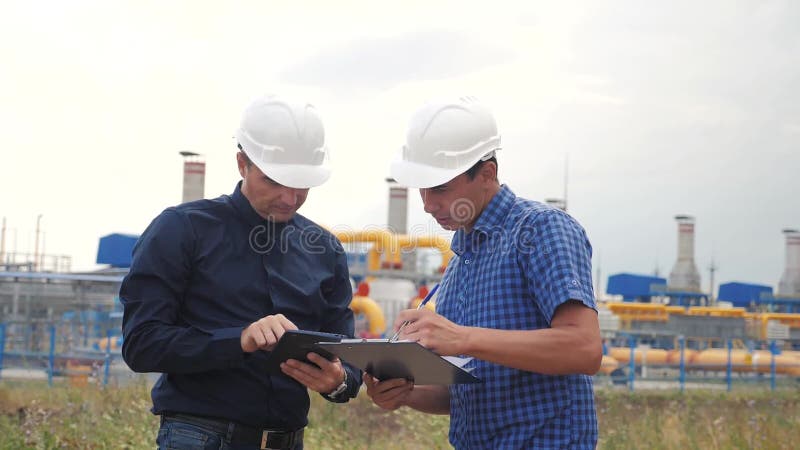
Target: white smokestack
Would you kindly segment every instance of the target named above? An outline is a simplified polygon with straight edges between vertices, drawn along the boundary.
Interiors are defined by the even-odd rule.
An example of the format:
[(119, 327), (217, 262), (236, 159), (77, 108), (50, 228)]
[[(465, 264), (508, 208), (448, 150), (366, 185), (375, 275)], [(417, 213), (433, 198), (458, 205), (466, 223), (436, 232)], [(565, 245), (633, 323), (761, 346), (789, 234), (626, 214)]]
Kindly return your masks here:
[(205, 162), (199, 160), (200, 155), (194, 152), (182, 151), (180, 153), (184, 158), (183, 183), (183, 192), (182, 201), (183, 203), (196, 200), (203, 199), (204, 195)]
[(794, 297), (800, 297), (800, 231), (791, 229), (782, 230), (786, 237), (786, 262), (785, 269), (779, 283), (778, 295)]
[(387, 178), (387, 182), (389, 186), (388, 213), (388, 228), (390, 232), (397, 234), (407, 234), (408, 188), (397, 184), (393, 178)]
[(676, 261), (669, 276), (668, 283), (668, 288), (675, 290), (700, 292), (700, 275), (694, 260), (694, 218), (690, 216), (680, 215), (675, 217), (678, 224), (678, 256)]
[[(407, 234), (408, 188), (400, 185), (392, 178), (385, 179), (389, 185), (388, 213), (387, 224), (390, 232), (398, 235)], [(401, 259), (400, 266), (394, 264), (393, 269), (403, 269), (415, 272), (417, 255), (416, 249), (401, 249)]]

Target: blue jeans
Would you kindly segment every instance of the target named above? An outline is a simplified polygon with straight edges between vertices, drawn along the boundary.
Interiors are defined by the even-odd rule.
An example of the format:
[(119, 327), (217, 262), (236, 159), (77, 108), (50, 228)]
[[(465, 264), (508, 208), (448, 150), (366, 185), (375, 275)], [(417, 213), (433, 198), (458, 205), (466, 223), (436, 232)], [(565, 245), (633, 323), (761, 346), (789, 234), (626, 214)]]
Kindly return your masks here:
[[(212, 429), (171, 419), (164, 420), (162, 419), (156, 442), (159, 450), (255, 450), (260, 449), (260, 445), (232, 445), (227, 438), (226, 434)], [(293, 450), (302, 450), (304, 444), (300, 443), (295, 446)]]

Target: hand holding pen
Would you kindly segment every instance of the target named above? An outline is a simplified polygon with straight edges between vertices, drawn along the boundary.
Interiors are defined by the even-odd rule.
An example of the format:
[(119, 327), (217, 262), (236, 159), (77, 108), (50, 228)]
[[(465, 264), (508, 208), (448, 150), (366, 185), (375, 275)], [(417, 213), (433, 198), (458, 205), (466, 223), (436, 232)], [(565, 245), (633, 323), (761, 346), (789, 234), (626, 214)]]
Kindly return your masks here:
[[(423, 308), (434, 295), (439, 288), (439, 284), (437, 283), (419, 304), (416, 309), (418, 310)], [(391, 338), (390, 337), (389, 342), (395, 342), (398, 338), (401, 332), (405, 326), (409, 324), (409, 322), (405, 320)]]

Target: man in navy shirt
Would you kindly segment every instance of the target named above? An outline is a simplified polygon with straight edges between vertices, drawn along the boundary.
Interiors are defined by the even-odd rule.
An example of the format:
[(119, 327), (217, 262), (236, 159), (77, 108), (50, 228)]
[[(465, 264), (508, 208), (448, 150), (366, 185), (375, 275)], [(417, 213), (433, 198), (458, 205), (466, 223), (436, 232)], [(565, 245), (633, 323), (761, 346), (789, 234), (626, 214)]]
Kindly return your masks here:
[(409, 320), (400, 337), (418, 342), (440, 354), (474, 357), (466, 365), (483, 383), (444, 386), (417, 386), (407, 380), (378, 380), (366, 375), (367, 393), (377, 405), (389, 410), (405, 405), (427, 413), (450, 414), (450, 442), (458, 449), (593, 449), (597, 442), (597, 425), (591, 376), (598, 371), (601, 359), (601, 341), (591, 278), (591, 247), (582, 227), (565, 212), (516, 196), (508, 186), (498, 183), (495, 153), (501, 145), (493, 115), (472, 97), (450, 102), (436, 102), (426, 105), (412, 118), (401, 158), (392, 165), (392, 176), (401, 184), (419, 188), (425, 209), (443, 228), (456, 231), (450, 245), (456, 256), (450, 261), (440, 285), (434, 313), (426, 309), (402, 311), (395, 326)]
[(269, 353), (286, 330), (302, 329), (353, 336), (354, 318), (349, 306), (352, 294), (345, 254), (338, 239), (297, 212), (311, 188), (325, 182), (329, 177), (323, 125), (313, 106), (267, 95), (254, 101), (245, 111), (236, 136), (238, 142), (237, 165), (242, 178), (232, 195), (186, 203), (166, 210), (156, 217), (137, 242), (129, 274), (121, 285), (120, 298), (124, 308), (122, 353), (127, 364), (136, 372), (163, 372), (152, 391), (153, 412), (162, 417), (157, 439), (159, 448), (300, 449), (309, 406), (308, 388), (319, 393), (332, 402), (345, 402), (356, 396), (361, 380), (360, 372), (336, 359), (328, 360), (314, 353), (307, 355), (313, 365), (290, 359), (281, 365), (282, 375), (268, 375), (265, 365)]

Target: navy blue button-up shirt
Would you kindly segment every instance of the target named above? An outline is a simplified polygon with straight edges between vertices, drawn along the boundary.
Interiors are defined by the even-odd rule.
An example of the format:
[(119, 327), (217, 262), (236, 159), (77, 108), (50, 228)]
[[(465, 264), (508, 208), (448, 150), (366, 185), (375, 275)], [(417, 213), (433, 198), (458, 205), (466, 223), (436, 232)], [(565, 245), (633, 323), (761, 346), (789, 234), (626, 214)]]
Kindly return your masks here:
[[(196, 201), (165, 209), (148, 227), (135, 246), (130, 271), (121, 285), (120, 298), (124, 308), (122, 353), (127, 364), (136, 372), (163, 372), (152, 391), (153, 413), (176, 412), (221, 418), (253, 426), (277, 429), (295, 429), (306, 425), (309, 402), (307, 389), (286, 375), (268, 376), (263, 368), (268, 352), (243, 353), (240, 340), (243, 328), (265, 316), (282, 313), (300, 329), (353, 335), (354, 320), (349, 305), (352, 294), (345, 254), (340, 242), (331, 234), (299, 214), (284, 224), (268, 222), (259, 216), (241, 192), (241, 182), (231, 196)], [(346, 365), (349, 388), (343, 400), (356, 396), (361, 380), (360, 372)]]

